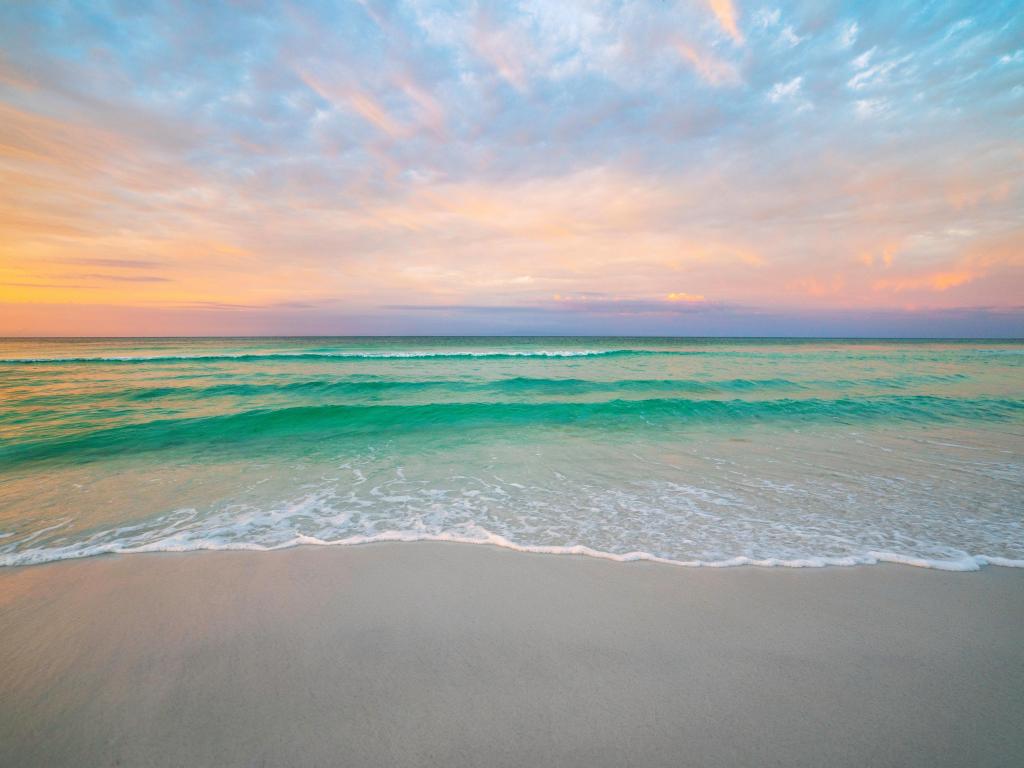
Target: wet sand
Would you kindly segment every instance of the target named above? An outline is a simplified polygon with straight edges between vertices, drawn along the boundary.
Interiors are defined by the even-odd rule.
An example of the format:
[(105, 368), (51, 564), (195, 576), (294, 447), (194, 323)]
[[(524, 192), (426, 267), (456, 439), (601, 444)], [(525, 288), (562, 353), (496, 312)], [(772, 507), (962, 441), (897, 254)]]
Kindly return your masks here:
[(524, 766), (964, 766), (1004, 766), (1024, 762), (1024, 570), (990, 567), (979, 573), (947, 573), (902, 566), (814, 569), (690, 569), (644, 563), (621, 564), (578, 557), (532, 555), (467, 545), (422, 543), (342, 548), (303, 548), (271, 553), (220, 552), (118, 556), (0, 570), (0, 766)]

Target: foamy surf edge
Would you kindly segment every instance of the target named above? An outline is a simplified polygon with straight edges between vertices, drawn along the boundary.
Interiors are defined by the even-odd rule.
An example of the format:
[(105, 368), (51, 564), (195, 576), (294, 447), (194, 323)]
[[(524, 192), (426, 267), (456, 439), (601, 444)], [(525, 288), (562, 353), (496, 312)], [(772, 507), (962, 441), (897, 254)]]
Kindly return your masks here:
[(621, 348), (600, 350), (493, 350), (471, 351), (404, 351), (382, 352), (338, 351), (251, 352), (150, 355), (131, 355), (62, 357), (0, 358), (0, 364), (54, 364), (183, 362), (308, 359), (374, 360), (479, 359), (554, 358), (597, 357), (629, 355), (679, 355), (692, 353), (675, 350), (654, 350)]
[(678, 560), (640, 551), (617, 554), (594, 549), (587, 546), (521, 545), (491, 532), (480, 538), (450, 534), (433, 534), (397, 531), (386, 531), (372, 536), (356, 536), (335, 540), (326, 540), (300, 534), (285, 542), (273, 545), (264, 545), (252, 542), (229, 542), (205, 540), (176, 541), (172, 538), (133, 547), (125, 547), (112, 544), (30, 551), (0, 556), (0, 567), (28, 566), (111, 554), (177, 553), (201, 551), (246, 551), (269, 552), (304, 546), (334, 547), (341, 546), (362, 546), (384, 543), (434, 542), (479, 545), (532, 554), (580, 556), (621, 563), (648, 562), (687, 568), (728, 568), (746, 566), (765, 568), (813, 568), (866, 566), (886, 563), (904, 565), (933, 570), (960, 572), (978, 571), (987, 566), (1024, 568), (1024, 560), (988, 555), (968, 555), (955, 559), (935, 559), (897, 553), (873, 551), (842, 557), (816, 556), (789, 559), (772, 557), (760, 559), (747, 556), (738, 556), (721, 560)]

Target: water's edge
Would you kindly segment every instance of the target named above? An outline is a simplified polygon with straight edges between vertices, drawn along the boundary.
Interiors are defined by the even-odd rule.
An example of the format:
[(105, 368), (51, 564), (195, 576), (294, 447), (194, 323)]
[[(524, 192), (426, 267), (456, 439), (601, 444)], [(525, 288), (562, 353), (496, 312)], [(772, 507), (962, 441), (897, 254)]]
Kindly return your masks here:
[(288, 542), (270, 546), (247, 542), (222, 543), (206, 541), (193, 541), (186, 545), (154, 543), (137, 547), (102, 546), (77, 552), (37, 551), (0, 557), (0, 568), (18, 568), (105, 556), (124, 555), (238, 551), (255, 552), (272, 552), (303, 547), (359, 547), (388, 543), (411, 543), (428, 542), (493, 547), (522, 553), (543, 555), (578, 556), (621, 563), (644, 562), (686, 568), (732, 568), (736, 567), (813, 569), (833, 567), (858, 567), (891, 564), (951, 572), (975, 572), (989, 566), (1024, 569), (1024, 560), (977, 554), (954, 560), (921, 558), (886, 552), (867, 551), (861, 555), (837, 558), (824, 556), (793, 559), (772, 558), (762, 559), (739, 556), (719, 561), (677, 560), (639, 551), (619, 554), (597, 550), (583, 545), (563, 546), (520, 545), (492, 532), (485, 539), (451, 535), (388, 531), (374, 536), (355, 536), (339, 540), (324, 540), (301, 535)]

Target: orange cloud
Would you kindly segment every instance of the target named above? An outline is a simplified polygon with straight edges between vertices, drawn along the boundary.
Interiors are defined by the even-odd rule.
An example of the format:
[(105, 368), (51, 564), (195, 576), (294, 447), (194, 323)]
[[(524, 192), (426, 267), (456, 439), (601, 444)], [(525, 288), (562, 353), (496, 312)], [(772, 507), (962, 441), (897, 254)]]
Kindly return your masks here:
[(861, 263), (868, 267), (871, 267), (878, 263), (886, 267), (891, 267), (896, 256), (902, 248), (902, 243), (898, 244), (887, 244), (877, 249), (869, 249), (862, 252), (858, 258)]
[(670, 302), (701, 302), (705, 301), (705, 296), (698, 294), (693, 294), (681, 292), (673, 292), (666, 295), (665, 299)]
[(973, 283), (998, 272), (1004, 273), (1009, 281), (1005, 286), (1012, 290), (1014, 275), (1019, 282), (1021, 275), (1020, 270), (1024, 265), (1024, 234), (1018, 229), (995, 238), (984, 240), (973, 244), (958, 258), (951, 263), (933, 271), (877, 280), (871, 286), (873, 291), (885, 293), (922, 292), (940, 293)]
[(404, 132), (398, 124), (381, 105), (365, 92), (354, 90), (348, 94), (348, 100), (350, 107), (366, 120), (386, 134), (393, 137), (399, 136)]
[(717, 19), (722, 27), (733, 40), (738, 44), (742, 44), (744, 40), (743, 36), (738, 27), (736, 11), (731, 0), (708, 0), (708, 4)]
[(941, 292), (970, 282), (984, 273), (965, 270), (945, 271), (905, 278), (884, 279), (877, 281), (873, 284), (873, 290), (881, 292), (933, 291)]
[(366, 91), (338, 82), (329, 82), (325, 78), (300, 70), (297, 74), (309, 88), (334, 106), (354, 112), (382, 132), (393, 138), (402, 136), (406, 131), (391, 115), (388, 111)]

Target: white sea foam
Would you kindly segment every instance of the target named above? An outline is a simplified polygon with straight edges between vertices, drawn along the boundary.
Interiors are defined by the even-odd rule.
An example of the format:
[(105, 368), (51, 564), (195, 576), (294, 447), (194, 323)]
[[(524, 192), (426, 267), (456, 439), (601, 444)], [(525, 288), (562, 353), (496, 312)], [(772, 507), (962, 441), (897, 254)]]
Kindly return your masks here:
[[(99, 474), (95, 494), (83, 487), (75, 508), (100, 505), (107, 526), (46, 517), (0, 541), (0, 565), (23, 565), (102, 554), (204, 550), (273, 550), (300, 545), (345, 546), (391, 541), (444, 541), (491, 545), (530, 553), (579, 555), (622, 562), (645, 561), (689, 567), (823, 567), (890, 563), (964, 572), (988, 565), (1024, 567), (1024, 525), (1016, 499), (1022, 477), (1019, 462), (1007, 460), (992, 434), (985, 452), (979, 454), (965, 439), (944, 439), (945, 433), (931, 430), (926, 463), (922, 463), (921, 440), (862, 433), (836, 450), (816, 434), (770, 432), (773, 443), (695, 440), (688, 443), (632, 443), (626, 453), (620, 446), (564, 435), (555, 441), (492, 443), (483, 455), (471, 441), (427, 452), (376, 448), (340, 463), (242, 462), (187, 468), (188, 487), (180, 488), (177, 469), (141, 463), (138, 473)], [(42, 508), (62, 508), (66, 484), (49, 480), (22, 490), (20, 497)], [(138, 515), (132, 507), (168, 503), (184, 491), (194, 499), (165, 514)], [(123, 498), (126, 511), (111, 516), (111, 497)], [(203, 502), (198, 494), (208, 485), (213, 495)], [(89, 464), (79, 471), (88, 474), (101, 465)], [(1016, 436), (1000, 437), (1016, 446)]]
[(641, 551), (618, 553), (604, 551), (581, 545), (564, 546), (519, 544), (497, 534), (481, 529), (479, 536), (468, 536), (451, 533), (431, 533), (391, 530), (372, 535), (356, 535), (333, 541), (306, 535), (297, 535), (289, 540), (272, 545), (266, 545), (254, 542), (172, 537), (136, 546), (123, 546), (116, 543), (23, 551), (0, 556), (0, 566), (21, 566), (110, 554), (177, 553), (204, 551), (241, 551), (270, 552), (302, 546), (360, 546), (384, 543), (435, 542), (490, 546), (530, 554), (582, 556), (621, 563), (648, 562), (687, 568), (727, 568), (743, 566), (766, 568), (816, 568), (861, 566), (891, 563), (944, 571), (977, 571), (988, 565), (1013, 568), (1024, 568), (1024, 560), (985, 555), (968, 555), (955, 559), (922, 558), (898, 553), (869, 551), (844, 557), (824, 556), (810, 556), (797, 558), (736, 556), (720, 560), (679, 560)]

